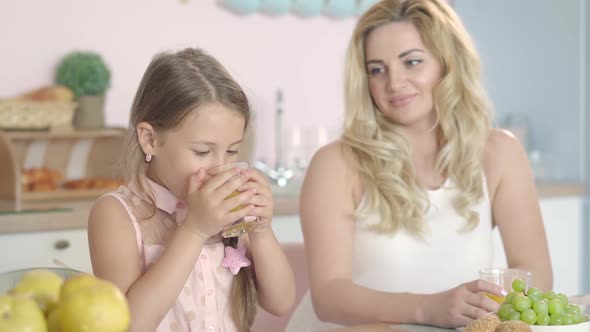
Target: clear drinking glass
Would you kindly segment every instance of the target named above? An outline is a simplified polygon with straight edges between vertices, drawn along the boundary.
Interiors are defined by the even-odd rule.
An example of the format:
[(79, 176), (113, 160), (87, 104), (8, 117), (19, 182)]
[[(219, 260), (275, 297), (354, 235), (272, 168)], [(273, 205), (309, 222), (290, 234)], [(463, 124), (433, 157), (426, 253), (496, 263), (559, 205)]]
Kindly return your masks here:
[[(221, 235), (225, 238), (237, 237), (239, 235), (253, 231), (259, 228), (261, 225), (257, 216), (247, 216), (236, 221), (231, 225), (227, 227), (222, 231)], [(209, 170), (209, 174), (215, 175), (234, 168), (246, 169), (250, 169), (251, 167), (249, 163), (244, 161), (237, 162), (221, 165)], [(225, 199), (229, 199), (236, 196), (242, 193), (236, 190), (226, 197)], [(238, 211), (245, 207), (240, 205), (230, 210), (230, 212)]]
[[(508, 292), (512, 292), (512, 282), (516, 279), (522, 279), (525, 284), (525, 289), (531, 288), (532, 280), (532, 273), (530, 272), (515, 269), (503, 268), (490, 268), (488, 269), (481, 269), (479, 272), (480, 279), (496, 284), (502, 287)], [(492, 294), (486, 293), (482, 293), (486, 296), (499, 303), (501, 303), (504, 301), (504, 297)]]

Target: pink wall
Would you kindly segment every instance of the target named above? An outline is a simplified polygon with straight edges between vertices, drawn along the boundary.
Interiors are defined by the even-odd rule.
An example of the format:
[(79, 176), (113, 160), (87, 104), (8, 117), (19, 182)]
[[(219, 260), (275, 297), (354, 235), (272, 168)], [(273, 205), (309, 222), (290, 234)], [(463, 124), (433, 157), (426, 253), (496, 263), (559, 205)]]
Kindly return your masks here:
[(328, 17), (304, 18), (292, 15), (274, 17), (258, 14), (245, 17), (235, 15), (218, 6), (215, 0), (190, 0), (185, 4), (177, 0), (104, 0), (100, 1), (80, 0), (24, 0), (14, 1), (2, 0), (0, 4), (0, 40), (2, 52), (0, 60), (0, 97), (10, 96), (52, 82), (55, 66), (64, 54), (75, 49), (100, 51), (112, 70), (112, 85), (107, 95), (107, 124), (112, 125), (126, 125), (132, 96), (151, 55), (159, 51), (191, 46), (203, 47), (225, 64), (247, 91), (255, 110), (257, 131), (256, 155), (272, 161), (274, 148), (273, 139), (274, 99), (276, 88), (282, 88), (285, 96), (285, 127), (307, 127), (318, 126), (338, 128), (343, 118), (342, 83), (344, 58), (349, 36), (354, 26), (354, 19), (337, 20)]

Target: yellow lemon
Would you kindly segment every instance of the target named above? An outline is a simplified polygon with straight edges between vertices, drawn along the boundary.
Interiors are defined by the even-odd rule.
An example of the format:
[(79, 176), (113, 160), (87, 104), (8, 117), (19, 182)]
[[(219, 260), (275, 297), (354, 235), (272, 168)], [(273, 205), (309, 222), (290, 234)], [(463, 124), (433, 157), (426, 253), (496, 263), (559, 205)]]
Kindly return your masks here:
[(48, 332), (61, 332), (61, 330), (59, 320), (59, 306), (52, 310), (47, 317)]
[(126, 298), (118, 288), (113, 284), (107, 281), (88, 275), (80, 275), (67, 280), (63, 285), (58, 313), (61, 332), (77, 332), (81, 331), (90, 332), (126, 332), (130, 323), (130, 314)]
[(0, 331), (7, 332), (20, 332), (24, 331), (31, 332), (47, 332), (47, 325), (43, 313), (35, 301), (31, 298), (25, 296), (8, 294), (6, 295), (0, 296)]
[(37, 303), (45, 315), (48, 314), (57, 304), (59, 300), (60, 289), (63, 283), (63, 279), (55, 273), (48, 270), (39, 269), (37, 270), (33, 270), (25, 274), (10, 292), (13, 294), (24, 295), (33, 298)]

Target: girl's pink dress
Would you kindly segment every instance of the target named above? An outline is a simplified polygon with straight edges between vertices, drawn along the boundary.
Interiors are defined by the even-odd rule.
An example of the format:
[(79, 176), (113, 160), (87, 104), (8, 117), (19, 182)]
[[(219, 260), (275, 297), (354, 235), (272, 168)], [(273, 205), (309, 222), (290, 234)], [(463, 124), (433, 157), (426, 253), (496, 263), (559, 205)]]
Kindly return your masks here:
[[(238, 331), (231, 317), (230, 288), (234, 277), (228, 268), (221, 267), (220, 263), (224, 256), (224, 246), (220, 238), (207, 241), (181, 293), (156, 330), (158, 332), (196, 331), (217, 332), (232, 332)], [(186, 212), (182, 203), (168, 190), (152, 181), (148, 180), (148, 184), (155, 196), (156, 212), (152, 217), (153, 207), (147, 197), (138, 190), (138, 186), (132, 183), (128, 186), (121, 186), (117, 191), (107, 194), (119, 200), (128, 213), (136, 233), (137, 243), (142, 260), (142, 268), (144, 272), (165, 252), (167, 242), (179, 224), (183, 222)]]

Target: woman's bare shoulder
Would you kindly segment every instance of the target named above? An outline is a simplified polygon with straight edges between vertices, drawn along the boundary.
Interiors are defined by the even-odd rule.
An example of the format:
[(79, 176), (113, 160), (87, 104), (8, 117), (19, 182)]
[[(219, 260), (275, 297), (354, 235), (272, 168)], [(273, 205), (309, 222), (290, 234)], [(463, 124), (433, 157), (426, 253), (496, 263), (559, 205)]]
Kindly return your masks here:
[(506, 172), (510, 170), (514, 163), (520, 163), (523, 159), (526, 160), (526, 153), (522, 145), (516, 136), (507, 130), (495, 128), (491, 130), (485, 145), (483, 166), (490, 192), (492, 197), (495, 190)]
[(498, 128), (493, 128), (490, 132), (487, 139), (486, 144), (486, 151), (489, 153), (505, 153), (511, 150), (520, 148), (521, 144), (517, 137), (511, 132), (507, 130)]
[(342, 170), (353, 171), (358, 163), (356, 158), (352, 152), (346, 146), (342, 141), (338, 140), (321, 147), (314, 155), (312, 162), (325, 167), (337, 167)]
[(331, 188), (332, 191), (337, 190), (347, 195), (351, 194), (355, 202), (359, 200), (362, 195), (363, 188), (361, 179), (357, 169), (358, 162), (352, 151), (349, 150), (342, 141), (338, 140), (324, 146), (317, 151), (314, 156), (307, 171), (306, 180), (309, 183), (320, 184), (323, 186)]

